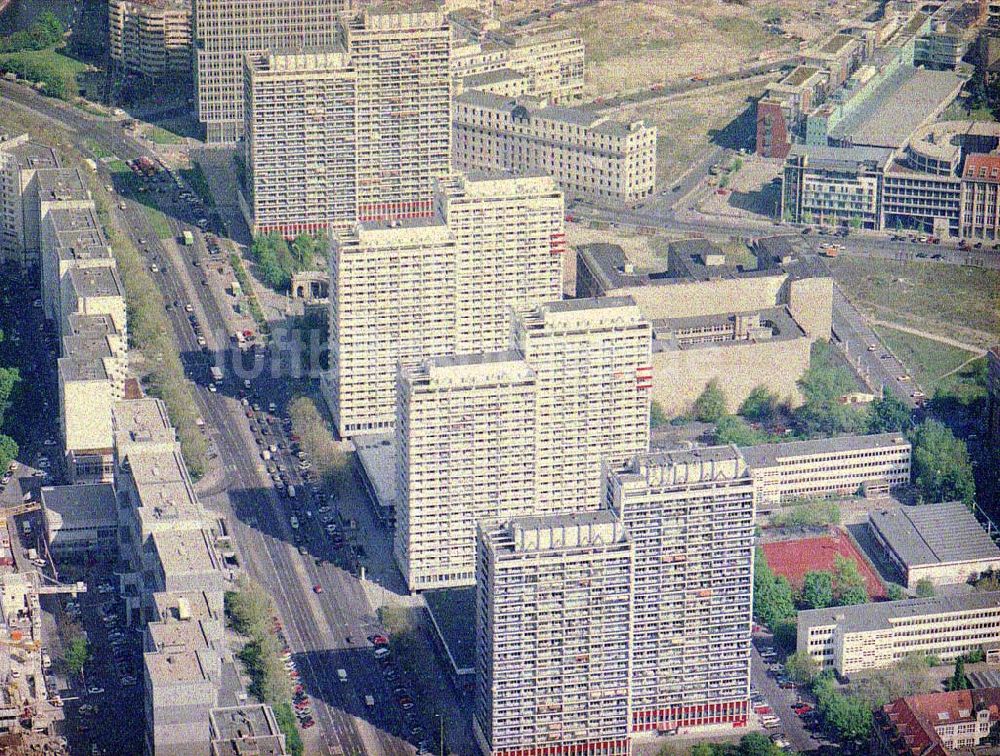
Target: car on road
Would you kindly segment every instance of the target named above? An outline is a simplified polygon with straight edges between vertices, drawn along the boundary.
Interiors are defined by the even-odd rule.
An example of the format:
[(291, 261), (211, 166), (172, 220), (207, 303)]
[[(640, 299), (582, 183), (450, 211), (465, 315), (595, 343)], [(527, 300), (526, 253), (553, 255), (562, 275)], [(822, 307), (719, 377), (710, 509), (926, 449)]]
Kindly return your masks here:
[(102, 687), (98, 686), (90, 686), (87, 690), (88, 694), (95, 695), (103, 694), (106, 690)]
[(325, 591), (324, 590), (322, 586), (316, 583), (313, 587), (313, 592), (316, 594), (321, 594)]

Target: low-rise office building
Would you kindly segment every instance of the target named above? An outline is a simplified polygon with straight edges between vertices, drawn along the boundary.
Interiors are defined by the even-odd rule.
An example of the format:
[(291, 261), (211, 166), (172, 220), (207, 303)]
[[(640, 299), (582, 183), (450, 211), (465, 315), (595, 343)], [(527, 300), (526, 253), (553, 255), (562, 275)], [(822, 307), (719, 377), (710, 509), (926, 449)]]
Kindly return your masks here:
[(42, 487), (41, 493), (46, 539), (53, 557), (57, 559), (72, 559), (87, 556), (111, 558), (116, 551), (117, 509), (113, 486), (109, 484), (94, 484), (51, 487)]
[(748, 468), (735, 447), (722, 446), (638, 455), (622, 469), (610, 471), (607, 486), (609, 506), (621, 519), (635, 550), (633, 651), (630, 687), (633, 731), (639, 732), (674, 731), (712, 724), (746, 725), (749, 715), (749, 693), (754, 525), (754, 487)]
[(874, 538), (885, 549), (885, 554), (903, 576), (901, 584), (913, 590), (918, 581), (925, 579), (936, 585), (962, 583), (984, 572), (1000, 569), (1000, 550), (966, 505), (960, 501), (871, 512), (869, 516), (869, 528)]
[(650, 196), (656, 185), (656, 129), (640, 120), (625, 123), (597, 113), (552, 105), (537, 98), (511, 99), (481, 91), (468, 91), (456, 97), (453, 110), (454, 162), (459, 170), (505, 171), (510, 172), (541, 171), (553, 177), (567, 195), (606, 204), (634, 204)]
[(522, 518), (480, 526), (478, 539), (476, 621), (476, 698), (473, 719), (474, 736), (481, 752), (490, 756), (512, 756), (535, 753), (623, 756), (630, 754), (630, 663), (632, 635), (633, 548), (621, 522), (607, 510), (583, 514)]
[(192, 0), (108, 0), (109, 48), (111, 59), (128, 71), (154, 78), (175, 74), (187, 76), (192, 72)]
[(897, 432), (807, 440), (743, 447), (741, 451), (752, 472), (758, 493), (757, 507), (761, 511), (768, 511), (790, 500), (832, 496), (877, 495), (887, 493), (892, 489), (909, 483), (911, 466), (911, 444)]
[(889, 666), (910, 654), (934, 655), (947, 663), (968, 652), (1000, 643), (1000, 592), (976, 592), (966, 594), (834, 607), (799, 612), (797, 624), (797, 650), (807, 652), (821, 670), (832, 669), (842, 676)]

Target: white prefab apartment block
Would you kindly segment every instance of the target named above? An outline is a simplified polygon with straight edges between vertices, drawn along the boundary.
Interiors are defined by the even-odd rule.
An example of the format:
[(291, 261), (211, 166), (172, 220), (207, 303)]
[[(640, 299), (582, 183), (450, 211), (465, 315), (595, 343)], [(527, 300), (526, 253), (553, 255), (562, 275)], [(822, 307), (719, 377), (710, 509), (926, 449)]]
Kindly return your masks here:
[(348, 55), (340, 51), (303, 54), (246, 55), (244, 74), (244, 157), (246, 172), (246, 195), (240, 195), (253, 234), (277, 232), (289, 238), (300, 233), (326, 232), (330, 227), (344, 227), (357, 220), (356, 96), (357, 78)]
[(189, 75), (192, 68), (192, 0), (109, 0), (109, 48), (111, 59), (126, 69), (150, 77), (159, 77), (169, 74)]
[(649, 448), (650, 393), (652, 385), (651, 352), (651, 326), (630, 296), (549, 302), (515, 315), (512, 340), (535, 372), (538, 388), (536, 475), (540, 512), (555, 513), (599, 508), (602, 496), (602, 460), (615, 467)]
[(325, 381), (328, 399), (342, 436), (391, 431), (395, 421), (395, 380), (399, 360), (414, 360), (454, 354), (500, 351), (510, 347), (511, 310), (527, 308), (560, 297), (563, 250), (563, 198), (550, 179), (543, 177), (471, 179), (453, 176), (439, 182), (435, 218), (361, 224), (334, 237), (331, 258), (330, 338), (331, 370)]
[(198, 112), (198, 116), (206, 131), (207, 141), (211, 143), (237, 142), (241, 137), (243, 126), (243, 62), (245, 53), (264, 53), (270, 50), (314, 50), (336, 46), (339, 35), (337, 15), (349, 6), (348, 0), (194, 0), (193, 34), (194, 38)]
[(344, 18), (342, 37), (357, 73), (357, 116), (358, 220), (388, 220), (430, 216), (433, 210), (433, 181), (451, 171), (451, 85), (450, 64), (451, 32), (445, 15), (431, 3), (415, 2), (406, 13), (366, 9), (352, 18)]
[(456, 266), (456, 242), (445, 224), (436, 220), (411, 220), (392, 225), (359, 225), (353, 231), (334, 237), (331, 259), (330, 335), (331, 367), (327, 396), (341, 436), (390, 431), (394, 426), (396, 411), (396, 384), (399, 361), (449, 355), (455, 353)]
[(754, 492), (749, 470), (735, 447), (724, 446), (639, 455), (622, 469), (609, 471), (608, 495), (612, 509), (620, 516), (635, 550), (633, 647), (631, 688), (633, 729), (638, 732), (667, 731), (717, 724), (744, 725), (748, 720), (753, 566)]
[(633, 204), (651, 195), (656, 183), (656, 129), (640, 120), (624, 123), (593, 112), (550, 105), (536, 98), (515, 99), (471, 89), (456, 97), (454, 108), (454, 159), (457, 170), (541, 171), (553, 176), (568, 196), (587, 199), (606, 204)]
[(563, 261), (566, 254), (563, 195), (550, 177), (538, 175), (515, 178), (478, 176), (474, 180), (457, 174), (440, 182), (438, 195), (441, 214), (458, 243), (458, 261), (456, 267), (457, 323), (456, 348), (459, 353), (502, 351), (510, 346), (511, 310), (521, 310), (539, 303), (560, 299)]
[(534, 456), (536, 412), (536, 390), (534, 373), (515, 351), (459, 357), (436, 358), (402, 370), (399, 386), (399, 407), (397, 424), (399, 505), (394, 546), (396, 559), (411, 591), (469, 585), (475, 581), (475, 552), (476, 524), (487, 519), (506, 519), (535, 513)]
[(807, 652), (823, 670), (833, 668), (839, 675), (848, 676), (857, 672), (890, 666), (909, 654), (934, 655), (946, 663), (974, 649), (995, 647), (1000, 641), (1000, 592), (977, 592), (972, 593), (837, 607), (799, 612), (797, 623), (797, 649)]
[(741, 452), (751, 470), (758, 492), (758, 510), (767, 511), (790, 499), (833, 496), (852, 496), (862, 492), (868, 495), (887, 493), (893, 488), (910, 483), (911, 445), (899, 432), (867, 435), (850, 436), (743, 447)]
[(630, 753), (629, 678), (632, 615), (633, 551), (622, 524), (607, 510), (593, 513), (516, 519), (506, 523), (480, 526), (477, 554), (476, 642), (476, 698), (473, 720), (474, 735), (481, 752), (489, 756), (539, 756), (563, 754), (578, 756), (625, 756)]
[(24, 268), (37, 265), (39, 261), (40, 204), (37, 178), (40, 171), (59, 168), (58, 157), (52, 148), (31, 142), (27, 133), (16, 136), (0, 135), (0, 260), (16, 263)]

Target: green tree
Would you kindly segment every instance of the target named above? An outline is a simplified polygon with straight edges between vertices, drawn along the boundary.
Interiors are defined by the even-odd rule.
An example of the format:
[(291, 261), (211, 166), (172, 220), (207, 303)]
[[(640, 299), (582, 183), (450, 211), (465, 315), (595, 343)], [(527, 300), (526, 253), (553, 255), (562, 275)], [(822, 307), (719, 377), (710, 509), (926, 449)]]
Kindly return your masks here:
[(777, 395), (769, 391), (764, 385), (755, 387), (739, 407), (739, 414), (749, 420), (754, 422), (767, 423), (773, 419), (779, 401)]
[(727, 411), (726, 397), (721, 389), (717, 380), (712, 379), (694, 403), (694, 414), (697, 420), (704, 422), (714, 423), (724, 416)]
[(17, 456), (19, 452), (19, 448), (17, 442), (11, 437), (0, 433), (0, 472), (6, 470), (10, 464)]
[(835, 591), (839, 594), (851, 588), (866, 588), (866, 582), (860, 572), (857, 564), (854, 560), (838, 555), (834, 559), (834, 581)]
[(876, 400), (870, 405), (868, 419), (868, 433), (908, 432), (912, 426), (912, 418), (909, 408), (899, 399), (894, 395), (886, 392), (882, 398)]
[(950, 679), (946, 684), (947, 689), (953, 691), (966, 690), (972, 687), (965, 673), (965, 661), (963, 657), (960, 657), (956, 660), (954, 673)]
[(803, 650), (798, 650), (787, 657), (784, 667), (786, 675), (791, 679), (802, 684), (810, 684), (818, 673), (818, 665), (809, 653)]
[(714, 437), (717, 444), (733, 444), (737, 446), (749, 446), (766, 443), (772, 440), (770, 435), (766, 433), (753, 428), (737, 415), (723, 415), (716, 423)]
[(703, 743), (698, 743), (693, 746), (690, 751), (690, 756), (718, 756), (718, 750), (714, 744), (702, 742)]
[(838, 599), (838, 604), (846, 606), (850, 605), (863, 604), (868, 602), (869, 598), (867, 591), (863, 586), (851, 586), (840, 592)]
[(865, 701), (857, 697), (834, 694), (829, 704), (824, 718), (827, 724), (834, 729), (842, 740), (858, 743), (867, 742), (870, 737), (873, 723), (872, 710)]
[(20, 381), (20, 374), (18, 368), (8, 367), (0, 368), (0, 426), (3, 425), (5, 413), (10, 406), (12, 397)]
[(939, 502), (960, 500), (971, 506), (975, 498), (975, 485), (970, 457), (965, 442), (955, 437), (949, 428), (935, 419), (928, 419), (917, 426), (912, 436), (913, 452), (913, 478), (922, 499), (927, 502)]
[(91, 653), (88, 640), (81, 635), (75, 637), (69, 642), (64, 655), (64, 659), (68, 669), (73, 674), (81, 674), (86, 664), (91, 659)]
[(802, 602), (809, 609), (825, 608), (833, 604), (834, 597), (833, 586), (833, 577), (830, 572), (818, 571), (811, 571), (806, 574), (803, 581)]
[(768, 566), (762, 550), (758, 547), (755, 552), (754, 569), (754, 616), (763, 624), (773, 629), (780, 623), (795, 616), (795, 611), (792, 590), (786, 578), (774, 574)]
[(756, 733), (750, 733), (742, 737), (737, 748), (736, 752), (738, 756), (776, 756), (782, 753), (780, 749), (775, 746), (765, 734)]
[(932, 581), (928, 578), (923, 578), (918, 580), (915, 586), (915, 593), (917, 597), (924, 598), (934, 597), (935, 593), (935, 587)]
[(669, 419), (661, 404), (654, 399), (651, 403), (650, 412), (650, 420), (651, 428), (658, 428), (668, 424), (669, 423)]
[(889, 583), (887, 590), (887, 598), (892, 601), (901, 600), (907, 597), (904, 590), (900, 585), (893, 583)]

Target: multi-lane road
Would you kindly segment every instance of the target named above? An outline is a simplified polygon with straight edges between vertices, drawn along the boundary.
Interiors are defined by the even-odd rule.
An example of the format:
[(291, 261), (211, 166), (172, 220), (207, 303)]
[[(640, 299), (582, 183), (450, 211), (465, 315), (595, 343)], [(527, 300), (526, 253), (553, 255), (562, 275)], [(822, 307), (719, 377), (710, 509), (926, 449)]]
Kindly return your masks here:
[[(203, 285), (205, 266), (193, 267), (192, 259), (206, 260), (206, 250), (198, 229), (178, 219), (179, 207), (164, 203), (172, 229), (178, 237), (184, 229), (193, 231), (198, 240), (193, 250), (159, 242), (143, 206), (128, 197), (116, 197), (114, 209), (149, 265), (159, 269), (151, 274), (162, 291), (188, 376), (195, 380), (197, 402), (225, 478), (212, 484), (204, 503), (224, 516), (243, 568), (272, 595), (305, 690), (310, 697), (317, 727), (303, 732), (309, 752), (336, 754), (407, 754), (415, 748), (403, 738), (409, 729), (391, 691), (399, 682), (390, 683), (375, 663), (366, 637), (378, 626), (374, 610), (362, 582), (335, 564), (332, 549), (315, 517), (302, 526), (307, 532), (298, 545), (290, 524), (287, 500), (277, 494), (262, 462), (258, 447), (238, 396), (239, 387), (231, 377), (218, 393), (206, 390), (208, 370), (214, 356), (203, 351), (187, 315), (195, 314), (211, 352), (227, 351), (226, 324), (221, 304), (213, 294), (217, 287)], [(78, 147), (87, 150), (88, 140), (128, 162), (145, 153), (144, 147), (112, 122), (98, 120), (3, 81), (0, 90), (11, 105), (29, 109), (31, 115), (70, 131)], [(283, 379), (268, 376), (270, 355), (264, 354), (263, 374), (253, 380), (251, 392), (265, 404), (275, 401), (281, 414), (289, 394)], [(346, 517), (361, 522), (361, 530), (383, 538), (363, 501), (356, 497), (332, 502)], [(102, 182), (112, 184), (112, 176), (99, 164)], [(453, 699), (434, 702), (436, 707), (458, 706)], [(348, 682), (338, 680), (338, 669), (346, 670)], [(365, 704), (367, 694), (376, 699), (374, 708)]]

